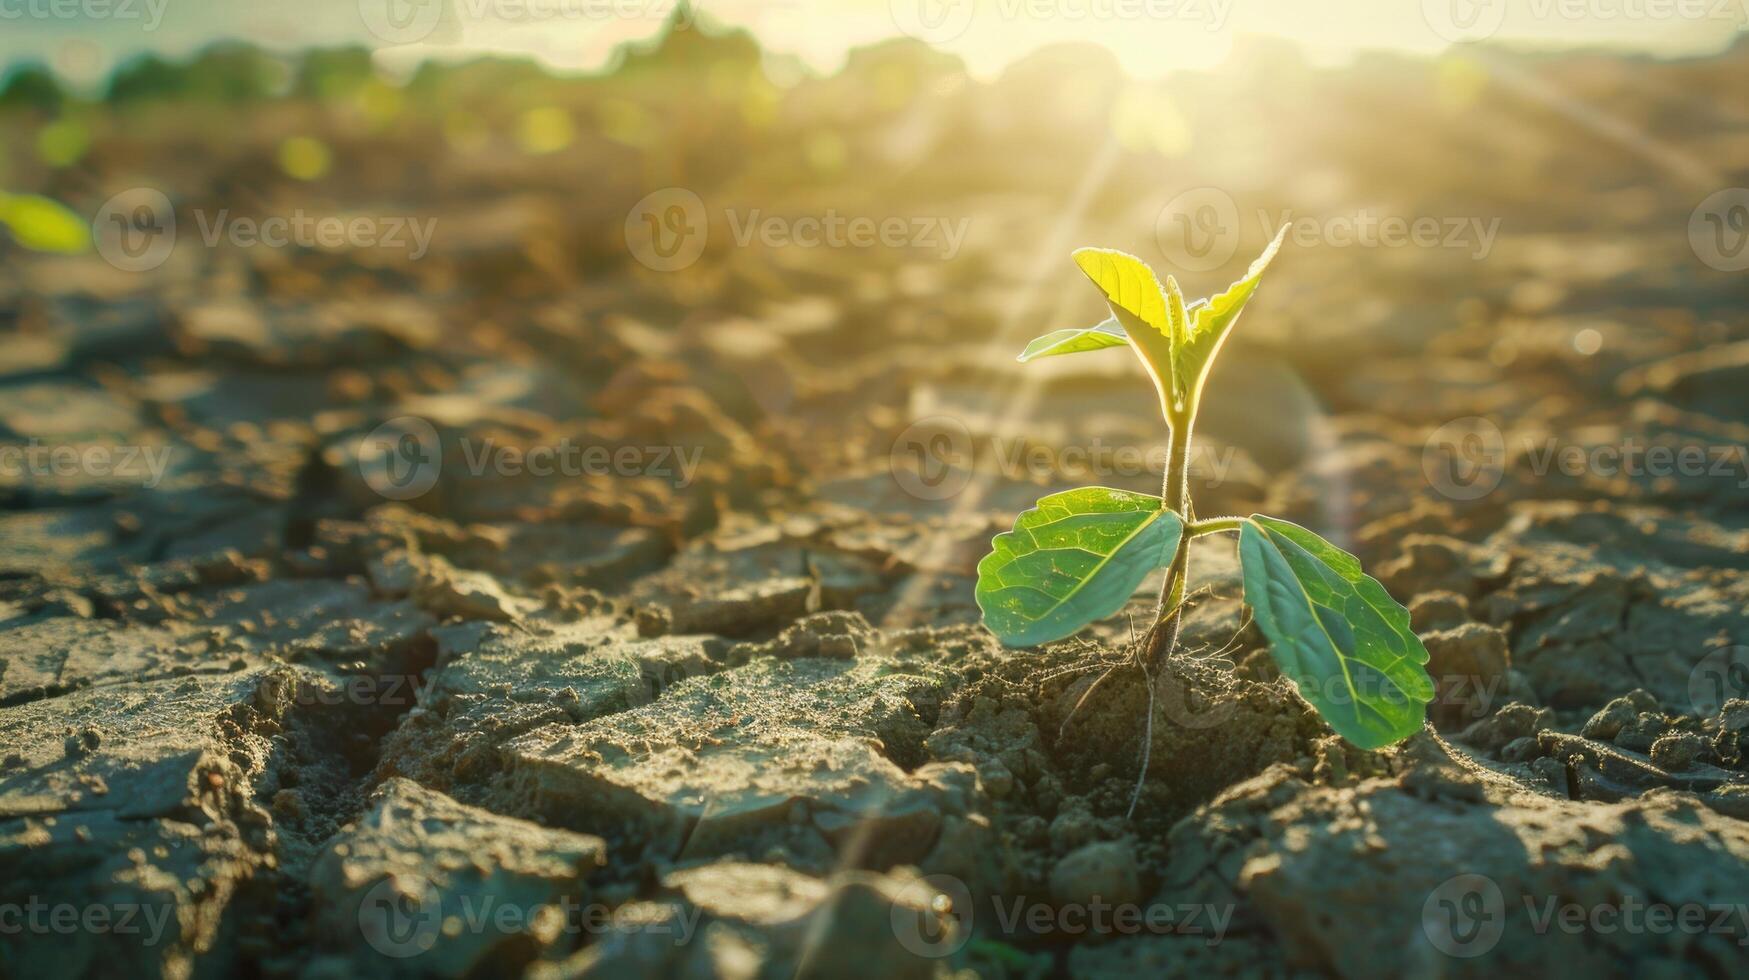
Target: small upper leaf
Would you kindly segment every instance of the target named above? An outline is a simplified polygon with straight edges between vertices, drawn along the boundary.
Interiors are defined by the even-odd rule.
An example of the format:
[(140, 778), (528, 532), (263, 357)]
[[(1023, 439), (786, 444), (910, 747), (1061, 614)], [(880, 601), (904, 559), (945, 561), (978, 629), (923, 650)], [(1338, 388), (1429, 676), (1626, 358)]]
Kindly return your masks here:
[[(1103, 292), (1115, 317), (1154, 380), (1169, 413), (1186, 411), (1198, 398), (1212, 362), (1281, 245), (1288, 228), (1285, 224), (1240, 280), (1210, 300), (1187, 305), (1176, 280), (1169, 276), (1164, 290), (1151, 268), (1135, 256), (1109, 249), (1082, 248), (1073, 253), (1076, 263)], [(1084, 331), (1059, 331), (1034, 341), (1020, 360), (1044, 355), (1033, 350), (1048, 341), (1063, 342)], [(1096, 348), (1083, 346), (1060, 353)]]
[(1009, 646), (1033, 645), (1067, 637), (1087, 624), (1117, 612), (1151, 571), (1172, 562), (1182, 535), (1182, 521), (1157, 497), (1101, 487), (1090, 487), (1049, 495), (1018, 517), (1013, 530), (994, 537), (991, 553), (979, 562), (975, 594), (987, 627)]
[(1022, 363), (1043, 357), (1054, 356), (1126, 345), (1128, 341), (1125, 331), (1114, 316), (1092, 327), (1076, 329), (1060, 329), (1034, 339), (1016, 359)]
[(1184, 342), (1174, 347), (1174, 377), (1178, 384), (1173, 393), (1176, 404), (1181, 407), (1198, 396), (1212, 362), (1248, 302), (1260, 284), (1262, 275), (1279, 250), (1289, 226), (1284, 224), (1275, 237), (1248, 269), (1244, 276), (1196, 310)]
[(1420, 730), (1435, 688), (1425, 669), (1429, 654), (1410, 626), (1409, 613), (1363, 570), (1357, 560), (1315, 534), (1290, 522), (1254, 515), (1242, 524), (1240, 545), (1245, 601), (1249, 604), (1281, 670), (1337, 733), (1361, 748), (1374, 749), (1399, 741)]

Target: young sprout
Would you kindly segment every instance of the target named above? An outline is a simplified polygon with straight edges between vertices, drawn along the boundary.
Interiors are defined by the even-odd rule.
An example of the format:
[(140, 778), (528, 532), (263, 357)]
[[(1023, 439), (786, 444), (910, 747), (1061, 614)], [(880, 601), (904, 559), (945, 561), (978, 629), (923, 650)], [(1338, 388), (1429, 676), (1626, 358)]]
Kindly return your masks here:
[(1135, 655), (1149, 679), (1177, 647), (1192, 538), (1238, 531), (1244, 596), (1282, 672), (1336, 732), (1360, 748), (1373, 749), (1398, 742), (1421, 729), (1435, 688), (1425, 669), (1429, 654), (1410, 626), (1409, 615), (1353, 557), (1303, 527), (1267, 516), (1196, 518), (1186, 474), (1193, 428), (1209, 368), (1281, 244), (1285, 226), (1241, 279), (1213, 298), (1187, 305), (1176, 279), (1168, 276), (1163, 290), (1150, 267), (1131, 255), (1106, 249), (1079, 249), (1073, 259), (1103, 293), (1113, 316), (1095, 327), (1054, 331), (1031, 342), (1019, 361), (1129, 345), (1155, 384), (1170, 437), (1162, 498), (1097, 486), (1048, 495), (992, 541), (992, 552), (979, 562), (976, 595), (986, 626), (1007, 646), (1027, 646), (1058, 640), (1119, 611), (1153, 569), (1166, 567), (1156, 618)]

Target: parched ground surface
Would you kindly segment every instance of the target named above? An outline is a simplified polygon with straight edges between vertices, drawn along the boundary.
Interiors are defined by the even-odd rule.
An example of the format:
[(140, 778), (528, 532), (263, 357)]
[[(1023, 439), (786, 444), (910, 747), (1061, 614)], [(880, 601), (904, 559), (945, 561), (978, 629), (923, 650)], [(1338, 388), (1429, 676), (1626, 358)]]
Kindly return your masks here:
[[(92, 150), (70, 170), (19, 161), (13, 178), (94, 213), (113, 193), (149, 185), (173, 201), (181, 227), (169, 260), (150, 272), (10, 250), (0, 272), (0, 432), (9, 448), (127, 448), (127, 462), (12, 455), (0, 478), (0, 910), (0, 973), (19, 976), (1262, 976), (1739, 975), (1749, 943), (1749, 524), (1749, 291), (1698, 257), (1688, 218), (1702, 197), (1747, 178), (1749, 49), (1678, 65), (1588, 56), (1363, 62), (1324, 73), (1264, 49), (1221, 84), (1195, 76), (1138, 96), (1096, 52), (1056, 48), (983, 85), (911, 44), (864, 52), (839, 76), (776, 89), (745, 42), (685, 34), (608, 79), (560, 81), (502, 63), (427, 73), (389, 103), (370, 80), (228, 104), (194, 91), (92, 110)], [(1066, 256), (1079, 243), (1123, 247), (1167, 268), (1154, 228), (1167, 199), (1205, 185), (1237, 202), (1242, 232), (1230, 262), (1179, 276), (1198, 295), (1224, 286), (1283, 213), (1499, 221), (1496, 238), (1417, 248), (1291, 240), (1216, 371), (1192, 490), (1201, 514), (1267, 512), (1306, 524), (1357, 554), (1412, 612), (1440, 688), (1429, 732), (1377, 753), (1341, 743), (1278, 675), (1242, 610), (1231, 542), (1198, 541), (1185, 647), (1158, 680), (1147, 781), (1129, 820), (1149, 702), (1123, 670), (1071, 710), (1151, 611), (1149, 582), (1124, 614), (1046, 649), (1002, 650), (976, 622), (973, 570), (989, 539), (1042, 492), (1091, 482), (1149, 491), (1159, 484), (1153, 395), (1122, 351), (1019, 367), (1011, 357), (1030, 336), (1101, 315)], [(383, 248), (208, 245), (197, 230), (221, 211), (255, 217), (309, 213), (437, 219), (428, 255)], [(966, 228), (961, 247), (919, 236), (892, 247), (737, 242), (736, 226), (833, 214)], [(707, 206), (709, 240), (697, 261), (672, 272), (625, 240), (646, 193), (686, 187)], [(301, 133), (326, 142), (332, 169), (309, 182), (279, 175), (275, 147)], [(1174, 118), (1165, 135), (1112, 137), (1111, 105), (1140, 98)], [(574, 129), (538, 155), (516, 146), (530, 109), (562, 114)], [(19, 109), (4, 124), (26, 135), (42, 120)]]

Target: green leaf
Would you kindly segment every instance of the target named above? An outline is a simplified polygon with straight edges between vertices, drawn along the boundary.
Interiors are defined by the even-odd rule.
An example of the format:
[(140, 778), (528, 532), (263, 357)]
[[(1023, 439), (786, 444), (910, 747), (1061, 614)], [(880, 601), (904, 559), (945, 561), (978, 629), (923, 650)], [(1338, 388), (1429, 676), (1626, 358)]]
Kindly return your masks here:
[(1114, 316), (1092, 327), (1076, 329), (1060, 329), (1034, 339), (1016, 359), (1022, 363), (1044, 357), (1061, 355), (1127, 345), (1129, 339)]
[(1285, 521), (1254, 515), (1241, 528), (1240, 549), (1245, 596), (1281, 670), (1338, 734), (1361, 748), (1373, 749), (1397, 742), (1420, 730), (1435, 688), (1424, 667), (1429, 653), (1410, 627), (1409, 614), (1377, 581), (1365, 574), (1357, 560), (1306, 529)]
[(1028, 646), (1064, 638), (1091, 622), (1117, 613), (1153, 569), (1170, 564), (1179, 545), (1183, 524), (1177, 515), (1166, 509), (1159, 497), (1094, 486), (1048, 495), (1018, 518), (1013, 530), (995, 536), (990, 554), (980, 561), (975, 594), (987, 627), (1009, 646)]
[(1262, 275), (1279, 250), (1289, 226), (1284, 224), (1267, 248), (1251, 265), (1244, 276), (1196, 310), (1183, 344), (1174, 344), (1174, 402), (1180, 408), (1194, 401), (1199, 395), (1215, 357), (1248, 302), (1260, 284)]
[(67, 208), (51, 199), (30, 195), (0, 195), (0, 223), (8, 227), (15, 242), (34, 250), (78, 255), (89, 250), (91, 243), (89, 225)]
[(1135, 256), (1111, 249), (1081, 248), (1072, 253), (1075, 262), (1103, 293), (1114, 316), (1123, 327), (1134, 349), (1165, 400), (1171, 391), (1172, 353), (1165, 296), (1152, 269)]

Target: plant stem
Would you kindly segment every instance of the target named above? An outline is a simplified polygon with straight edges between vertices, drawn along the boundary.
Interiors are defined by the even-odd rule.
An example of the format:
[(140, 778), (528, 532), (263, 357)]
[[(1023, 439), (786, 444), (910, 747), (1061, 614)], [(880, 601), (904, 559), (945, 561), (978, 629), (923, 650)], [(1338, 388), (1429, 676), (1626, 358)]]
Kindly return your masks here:
[(1226, 531), (1237, 531), (1241, 529), (1245, 519), (1237, 516), (1230, 516), (1196, 521), (1188, 523), (1185, 528), (1185, 537), (1189, 539)]
[[(1187, 580), (1190, 534), (1185, 533), (1163, 582), (1154, 627), (1150, 630), (1141, 662), (1150, 677), (1177, 646), (1181, 621), (1181, 606)], [(1162, 494), (1167, 507), (1188, 524), (1188, 461), (1195, 408), (1194, 402), (1181, 411), (1169, 412), (1170, 440)]]

